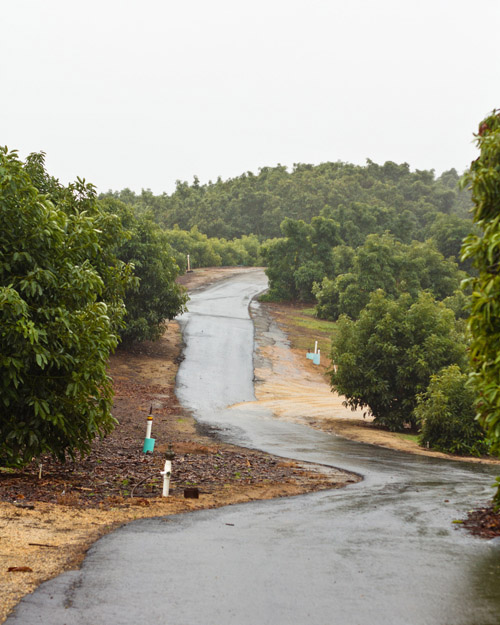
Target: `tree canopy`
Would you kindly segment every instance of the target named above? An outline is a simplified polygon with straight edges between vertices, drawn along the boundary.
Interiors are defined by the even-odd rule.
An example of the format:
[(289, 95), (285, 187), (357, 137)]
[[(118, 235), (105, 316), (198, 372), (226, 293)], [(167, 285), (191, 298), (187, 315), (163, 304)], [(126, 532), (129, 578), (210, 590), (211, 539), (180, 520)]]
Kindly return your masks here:
[(268, 241), (263, 244), (260, 251), (263, 260), (267, 265), (267, 274), (269, 278), (269, 299), (298, 299), (305, 300), (310, 299), (313, 283), (321, 280), (329, 267), (332, 247), (341, 242), (338, 233), (338, 224), (332, 220), (322, 217), (314, 217), (310, 225), (301, 220), (285, 219), (281, 226), (283, 238)]
[(316, 311), (319, 317), (335, 320), (342, 314), (346, 314), (353, 319), (357, 319), (361, 311), (368, 302), (371, 293), (380, 288), (389, 296), (395, 298), (404, 293), (408, 293), (415, 299), (420, 291), (429, 291), (438, 301), (453, 296), (466, 274), (458, 269), (457, 264), (444, 258), (431, 241), (422, 243), (417, 241), (407, 244), (397, 241), (393, 235), (387, 234), (382, 235), (372, 234), (367, 237), (363, 245), (354, 250), (350, 248), (338, 248), (333, 251), (332, 272), (315, 285), (312, 289), (317, 301)]
[(174, 257), (174, 252), (168, 242), (166, 234), (145, 214), (136, 215), (131, 208), (118, 200), (108, 198), (100, 202), (100, 208), (108, 214), (117, 216), (128, 236), (123, 242), (115, 244), (113, 251), (119, 260), (133, 267), (135, 280), (128, 285), (124, 295), (124, 301), (126, 310), (125, 323), (119, 334), (124, 341), (156, 340), (164, 333), (164, 322), (171, 319), (184, 310), (187, 296), (183, 288), (175, 283), (180, 271)]
[[(470, 278), (469, 283), (472, 291), (469, 327), (472, 338), (470, 350), (470, 360), (473, 371), (471, 379), (477, 395), (476, 408), (479, 419), (484, 426), (494, 449), (500, 452), (500, 235), (500, 112), (494, 110), (480, 125), (476, 138), (480, 153), (479, 157), (474, 161), (464, 179), (464, 185), (470, 185), (474, 207), (473, 217), (479, 233), (470, 235), (463, 244), (463, 258), (472, 260), (473, 266), (478, 270), (478, 275)], [(495, 502), (500, 506), (500, 482)]]
[(426, 236), (425, 231), (438, 213), (467, 219), (470, 206), (470, 194), (458, 188), (459, 175), (453, 168), (436, 178), (433, 171), (411, 171), (407, 163), (397, 164), (389, 161), (381, 166), (369, 160), (365, 167), (341, 162), (327, 162), (319, 165), (295, 164), (291, 171), (282, 165), (261, 168), (257, 174), (248, 172), (234, 178), (201, 184), (196, 176), (191, 184), (179, 181), (174, 193), (155, 196), (148, 189), (137, 195), (128, 189), (107, 193), (142, 211), (152, 211), (157, 222), (168, 230), (178, 225), (180, 229), (188, 231), (195, 227), (209, 237), (231, 239), (253, 234), (262, 240), (281, 236), (281, 225), (285, 217), (310, 223), (314, 217), (322, 215), (340, 224), (340, 236), (347, 245), (357, 248), (368, 234), (389, 231), (402, 241), (421, 240)]
[(66, 453), (87, 452), (94, 437), (109, 432), (114, 423), (111, 413), (112, 390), (106, 371), (108, 357), (118, 343), (118, 334), (125, 312), (123, 296), (132, 276), (131, 268), (114, 256), (111, 247), (125, 236), (117, 217), (99, 212), (94, 187), (81, 179), (65, 188), (45, 173), (42, 155), (34, 155), (23, 165), (16, 153), (0, 148), (0, 352), (2, 417), (0, 421), (0, 460), (9, 463), (23, 463), (47, 451), (64, 460)]
[(475, 418), (474, 402), (475, 398), (474, 392), (467, 383), (468, 374), (464, 372), (456, 365), (451, 365), (432, 375), (427, 390), (417, 396), (417, 405), (415, 409), (415, 415), (420, 427), (420, 437), (421, 443), (439, 451), (461, 455), (474, 455), (478, 456), (488, 453), (489, 447), (485, 439), (485, 433)]
[(415, 302), (408, 294), (403, 294), (396, 300), (389, 298), (380, 290), (371, 294), (368, 305), (362, 310), (356, 322), (342, 315), (333, 334), (331, 354), (332, 361), (331, 382), (333, 389), (346, 397), (347, 404), (353, 408), (368, 408), (376, 422), (393, 430), (401, 430), (407, 425), (415, 427), (417, 422), (414, 412), (418, 394), (425, 391), (432, 375), (449, 365), (456, 364), (463, 368), (466, 361), (466, 345), (460, 327), (455, 321), (453, 312), (440, 303), (435, 302), (430, 294), (421, 292)]

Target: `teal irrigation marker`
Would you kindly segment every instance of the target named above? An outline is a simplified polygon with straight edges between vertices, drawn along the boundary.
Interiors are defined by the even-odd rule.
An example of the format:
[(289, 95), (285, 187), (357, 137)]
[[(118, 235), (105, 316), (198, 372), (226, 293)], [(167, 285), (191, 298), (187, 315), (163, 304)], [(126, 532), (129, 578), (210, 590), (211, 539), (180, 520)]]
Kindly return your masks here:
[(312, 360), (314, 365), (319, 365), (320, 363), (320, 351), (318, 348), (318, 341), (315, 341), (314, 352), (309, 352), (306, 354), (306, 358)]
[(145, 438), (144, 442), (143, 451), (145, 453), (149, 452), (153, 452), (155, 443), (155, 439), (153, 438)]

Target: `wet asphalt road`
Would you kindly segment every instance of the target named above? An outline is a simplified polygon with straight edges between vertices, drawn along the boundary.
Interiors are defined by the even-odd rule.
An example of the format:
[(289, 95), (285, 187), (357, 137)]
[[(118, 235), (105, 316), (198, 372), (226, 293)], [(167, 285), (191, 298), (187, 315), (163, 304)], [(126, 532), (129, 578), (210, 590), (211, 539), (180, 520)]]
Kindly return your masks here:
[(246, 309), (252, 296), (266, 286), (264, 276), (257, 272), (233, 278), (195, 295), (183, 320), (186, 349), (178, 380), (180, 399), (224, 439), (286, 456), (341, 467), (364, 475), (364, 481), (346, 488), (287, 499), (233, 506), (217, 510), (135, 522), (102, 539), (90, 550), (81, 570), (64, 574), (42, 585), (35, 593), (24, 599), (6, 623), (33, 625), (125, 625), (143, 623), (178, 625), (308, 624), (313, 625), (498, 625), (500, 621), (500, 542), (473, 539), (451, 523), (490, 496), (493, 468), (413, 456), (348, 441), (294, 424), (277, 421), (268, 414), (245, 413), (244, 408), (225, 410), (229, 404), (254, 399), (252, 354), (253, 328)]

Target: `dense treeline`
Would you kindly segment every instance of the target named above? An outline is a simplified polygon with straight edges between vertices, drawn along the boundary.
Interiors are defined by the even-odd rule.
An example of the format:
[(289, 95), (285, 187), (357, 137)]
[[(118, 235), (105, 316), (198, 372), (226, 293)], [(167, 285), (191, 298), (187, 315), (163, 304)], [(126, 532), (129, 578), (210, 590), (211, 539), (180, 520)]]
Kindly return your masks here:
[[(128, 190), (106, 193), (134, 207), (139, 211), (151, 211), (158, 223), (168, 230), (176, 225), (184, 231), (195, 227), (209, 237), (231, 239), (254, 234), (261, 240), (282, 236), (281, 224), (285, 218), (300, 220), (310, 223), (313, 218), (320, 215), (335, 220), (340, 226), (340, 235), (347, 246), (356, 246), (362, 243), (367, 234), (391, 231), (400, 241), (423, 240), (439, 214), (450, 216), (450, 220), (445, 220), (446, 230), (464, 228), (460, 219), (467, 218), (471, 204), (469, 194), (458, 189), (458, 174), (453, 168), (436, 178), (431, 170), (411, 172), (408, 165), (389, 162), (379, 165), (370, 161), (363, 167), (341, 162), (329, 162), (318, 165), (296, 164), (290, 172), (283, 166), (261, 168), (258, 174), (248, 173), (225, 181), (221, 180), (202, 185), (196, 177), (192, 184), (178, 181), (175, 192), (156, 196), (144, 189), (140, 195)], [(449, 243), (453, 249), (447, 254), (457, 252), (455, 237)], [(438, 222), (435, 226), (439, 232), (442, 228)], [(436, 232), (438, 239), (443, 236)]]
[[(402, 245), (415, 256), (435, 255), (434, 262), (439, 262), (442, 257), (458, 262), (462, 240), (471, 231), (471, 222), (466, 212), (471, 205), (468, 193), (458, 191), (458, 174), (452, 169), (435, 180), (432, 172), (410, 172), (407, 166), (388, 162), (382, 166), (371, 163), (364, 167), (336, 164), (342, 174), (332, 182), (327, 195), (328, 201), (312, 220), (286, 218), (281, 225), (281, 237), (267, 242), (263, 245), (262, 254), (270, 280), (270, 299), (313, 300), (313, 284), (321, 282), (326, 277), (332, 280), (343, 277), (337, 286), (342, 292), (352, 281), (353, 265), (357, 265), (353, 272), (360, 274), (370, 267), (355, 251), (366, 244), (367, 237), (371, 237), (372, 247), (382, 245), (384, 235), (391, 234), (393, 241), (392, 247), (399, 245), (399, 256), (403, 250)], [(415, 242), (429, 241), (426, 249), (415, 247)], [(364, 301), (373, 288), (385, 288), (382, 283), (377, 286), (373, 285), (366, 291)], [(387, 265), (390, 261), (383, 261), (381, 252), (377, 260)], [(386, 239), (385, 247), (391, 246)], [(331, 292), (331, 285), (325, 285)], [(389, 254), (397, 255), (395, 250)]]
[[(355, 249), (363, 245), (369, 235), (391, 233), (397, 242), (408, 245), (415, 241), (429, 241), (428, 252), (431, 244), (447, 259), (452, 257), (458, 263), (461, 242), (471, 229), (469, 192), (459, 190), (457, 172), (453, 168), (436, 178), (431, 170), (411, 172), (408, 165), (388, 162), (381, 166), (369, 161), (365, 167), (339, 162), (314, 165), (297, 164), (290, 173), (282, 166), (261, 168), (257, 175), (250, 173), (231, 179), (203, 185), (195, 178), (193, 184), (178, 181), (175, 193), (156, 196), (149, 191), (136, 194), (127, 189), (102, 196), (116, 198), (133, 207), (136, 214), (148, 214), (167, 231), (179, 265), (184, 268), (186, 254), (190, 253), (195, 266), (226, 264), (267, 264), (270, 282), (270, 299), (313, 300), (313, 284), (350, 272), (347, 267), (340, 266)], [(344, 252), (335, 250), (338, 245), (344, 246)], [(264, 243), (260, 255), (258, 242)]]
[[(155, 196), (148, 190), (137, 195), (129, 190), (104, 194), (133, 206), (137, 214), (148, 213), (167, 231), (173, 248), (178, 251), (177, 262), (183, 269), (186, 254), (191, 252), (195, 265), (254, 264), (262, 262), (267, 265), (270, 284), (269, 299), (313, 300), (313, 284), (322, 284), (318, 311), (319, 316), (337, 304), (325, 302), (327, 292), (338, 299), (345, 290), (353, 294), (356, 288), (352, 274), (363, 270), (354, 250), (364, 245), (368, 236), (384, 237), (388, 232), (398, 246), (399, 256), (409, 250), (417, 264), (426, 253), (434, 264), (441, 262), (441, 256), (460, 264), (459, 255), (462, 240), (471, 230), (470, 210), (471, 202), (468, 191), (459, 191), (457, 172), (453, 168), (436, 178), (431, 170), (411, 172), (408, 165), (388, 162), (381, 166), (369, 161), (364, 167), (340, 162), (314, 165), (298, 164), (290, 172), (283, 166), (261, 168), (258, 174), (247, 173), (232, 179), (201, 185), (195, 177), (193, 184), (178, 182), (174, 194)], [(373, 289), (386, 286), (382, 283), (363, 286), (358, 307), (359, 311)], [(394, 275), (399, 293), (405, 280)], [(426, 249), (416, 247), (413, 241), (428, 242)], [(348, 312), (341, 303), (339, 312)], [(257, 242), (263, 243), (260, 255)], [(443, 265), (450, 274), (452, 266)], [(338, 283), (323, 282), (324, 278)], [(458, 274), (450, 280), (457, 282)]]
[(228, 240), (221, 238), (209, 237), (194, 227), (188, 232), (177, 227), (169, 230), (163, 230), (166, 241), (170, 247), (178, 265), (184, 273), (187, 268), (187, 255), (190, 254), (191, 267), (230, 266), (256, 266), (260, 261), (260, 244), (258, 238), (254, 235), (244, 236), (238, 239)]

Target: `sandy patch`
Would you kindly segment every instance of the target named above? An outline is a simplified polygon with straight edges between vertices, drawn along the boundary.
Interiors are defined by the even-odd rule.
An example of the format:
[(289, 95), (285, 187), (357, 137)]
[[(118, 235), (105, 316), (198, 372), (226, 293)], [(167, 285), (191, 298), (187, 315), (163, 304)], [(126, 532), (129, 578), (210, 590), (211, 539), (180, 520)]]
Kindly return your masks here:
[(344, 398), (336, 393), (332, 393), (330, 388), (322, 376), (318, 374), (310, 360), (306, 359), (305, 354), (294, 353), (290, 348), (281, 346), (262, 346), (260, 352), (263, 357), (272, 363), (272, 368), (262, 367), (254, 369), (257, 382), (255, 389), (257, 400), (256, 405), (268, 408), (278, 417), (294, 421), (307, 422), (312, 417), (318, 420), (342, 419), (363, 418), (363, 411), (354, 412), (343, 405)]

